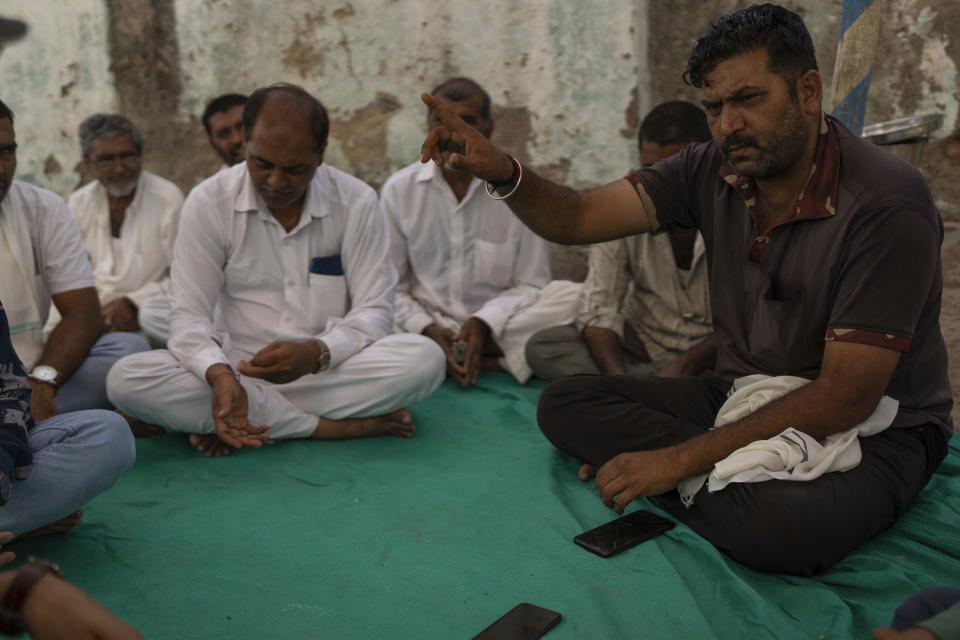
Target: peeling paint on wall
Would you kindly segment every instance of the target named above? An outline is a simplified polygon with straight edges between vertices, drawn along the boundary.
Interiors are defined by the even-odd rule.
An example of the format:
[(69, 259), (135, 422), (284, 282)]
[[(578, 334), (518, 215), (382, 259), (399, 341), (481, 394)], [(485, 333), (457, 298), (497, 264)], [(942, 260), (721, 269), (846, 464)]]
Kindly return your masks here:
[(386, 132), (390, 119), (396, 116), (401, 106), (396, 97), (388, 93), (378, 92), (372, 102), (354, 111), (347, 117), (333, 117), (331, 123), (331, 136), (339, 141), (340, 147), (355, 171), (366, 176), (366, 180), (378, 189), (391, 173), (387, 155), (387, 137)]
[[(4, 96), (18, 112), (21, 176), (66, 194), (78, 183), (76, 125), (91, 112), (122, 110), (145, 130), (148, 167), (188, 188), (218, 166), (198, 119), (207, 100), (226, 91), (247, 91), (277, 81), (293, 81), (315, 93), (330, 109), (334, 124), (326, 161), (375, 184), (416, 157), (425, 129), (425, 112), (418, 95), (449, 75), (469, 75), (485, 85), (494, 100), (496, 123), (495, 140), (531, 166), (579, 187), (617, 178), (636, 163), (635, 135), (641, 116), (664, 100), (697, 98), (680, 78), (691, 44), (712, 19), (744, 4), (734, 0), (639, 0), (617, 3), (579, 3), (452, 0), (442, 5), (384, 0), (319, 3), (309, 0), (229, 2), (225, 0), (61, 0), (52, 11), (33, 0), (7, 0), (2, 11), (31, 22), (30, 37), (3, 52)], [(889, 0), (867, 121), (883, 120), (917, 111), (941, 110), (948, 121), (941, 138), (958, 130), (957, 66), (960, 61), (960, 3), (931, 0)], [(784, 0), (807, 19), (828, 88), (835, 53), (840, 0)], [(960, 219), (960, 190), (952, 138), (931, 144), (924, 165), (946, 214)]]

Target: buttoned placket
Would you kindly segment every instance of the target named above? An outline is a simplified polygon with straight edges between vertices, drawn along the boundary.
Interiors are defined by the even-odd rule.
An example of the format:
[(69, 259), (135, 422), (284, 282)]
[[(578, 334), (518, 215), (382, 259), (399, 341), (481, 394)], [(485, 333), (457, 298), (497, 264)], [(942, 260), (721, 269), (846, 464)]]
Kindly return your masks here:
[(305, 305), (304, 291), (307, 286), (307, 278), (309, 258), (309, 227), (313, 217), (307, 212), (303, 210), (300, 220), (295, 228), (288, 233), (283, 227), (271, 214), (260, 213), (261, 217), (274, 226), (279, 237), (281, 249), (280, 253), (283, 266), (283, 279), (284, 305), (281, 311), (281, 321), (283, 333), (292, 332), (295, 327), (294, 319), (297, 313)]
[(449, 220), (450, 228), (449, 293), (448, 308), (455, 310), (456, 317), (466, 315), (467, 310), (464, 304), (465, 296), (465, 286), (468, 274), (473, 271), (469, 262), (473, 257), (474, 246), (471, 237), (474, 221), (469, 217), (467, 205), (475, 194), (480, 181), (474, 178), (471, 182), (462, 200), (458, 202), (452, 188), (438, 171), (436, 179), (438, 185), (448, 202), (448, 207), (451, 212)]

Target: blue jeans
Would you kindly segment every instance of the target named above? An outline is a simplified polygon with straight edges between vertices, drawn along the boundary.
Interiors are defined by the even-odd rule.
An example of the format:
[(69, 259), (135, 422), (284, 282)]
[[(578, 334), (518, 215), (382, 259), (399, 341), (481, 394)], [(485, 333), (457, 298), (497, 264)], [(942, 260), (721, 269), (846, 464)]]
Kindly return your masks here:
[(116, 361), (127, 355), (149, 350), (150, 346), (146, 339), (139, 335), (132, 333), (116, 332), (102, 335), (91, 348), (86, 359), (57, 392), (56, 403), (58, 413), (63, 413), (94, 409), (113, 409), (106, 395), (106, 375)]
[(29, 476), (25, 480), (12, 482), (10, 500), (0, 511), (0, 531), (11, 531), (17, 536), (65, 517), (81, 508), (89, 500), (111, 487), (119, 477), (133, 466), (136, 455), (133, 437), (125, 420), (113, 411), (91, 410), (57, 415), (37, 424), (30, 432), (28, 438), (33, 454), (33, 461)]

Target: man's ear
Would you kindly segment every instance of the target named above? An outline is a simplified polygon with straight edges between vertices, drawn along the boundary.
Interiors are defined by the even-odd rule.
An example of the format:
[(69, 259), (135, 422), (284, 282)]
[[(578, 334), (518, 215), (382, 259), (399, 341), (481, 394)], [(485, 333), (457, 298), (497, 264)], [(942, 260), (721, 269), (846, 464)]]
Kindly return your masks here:
[(822, 100), (823, 94), (822, 77), (818, 70), (808, 70), (796, 80), (796, 92), (801, 108), (809, 115), (819, 115), (822, 108)]

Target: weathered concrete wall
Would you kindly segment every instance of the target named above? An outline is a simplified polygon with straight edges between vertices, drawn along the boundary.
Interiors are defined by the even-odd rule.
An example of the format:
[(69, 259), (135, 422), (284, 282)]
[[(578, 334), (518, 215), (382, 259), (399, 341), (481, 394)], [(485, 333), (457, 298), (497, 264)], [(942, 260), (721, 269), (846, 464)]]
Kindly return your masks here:
[[(76, 124), (92, 111), (120, 109), (145, 130), (148, 167), (188, 188), (219, 164), (207, 147), (198, 117), (207, 98), (226, 91), (245, 91), (279, 80), (300, 83), (324, 100), (334, 119), (327, 161), (378, 185), (394, 170), (416, 158), (426, 124), (418, 94), (451, 74), (468, 74), (487, 86), (495, 102), (497, 141), (537, 169), (575, 186), (615, 179), (636, 163), (634, 138), (639, 116), (661, 100), (696, 97), (679, 79), (691, 44), (712, 18), (744, 4), (730, 0), (643, 0), (587, 3), (553, 0), (527, 2), (455, 0), (446, 3), (376, 0), (321, 2), (306, 0), (231, 2), (227, 0), (6, 0), (0, 12), (28, 20), (32, 28), (28, 39), (6, 50), (0, 60), (4, 81), (2, 96), (17, 112), (22, 177), (67, 194), (82, 178), (77, 170)], [(960, 3), (931, 0), (886, 0), (887, 12), (867, 122), (932, 110), (944, 112), (947, 124), (927, 151), (925, 165), (945, 215), (960, 220), (960, 198), (957, 65), (960, 61)], [(840, 0), (786, 1), (804, 15), (815, 40), (828, 88), (834, 60)], [(583, 267), (560, 258), (561, 275), (574, 275)]]

